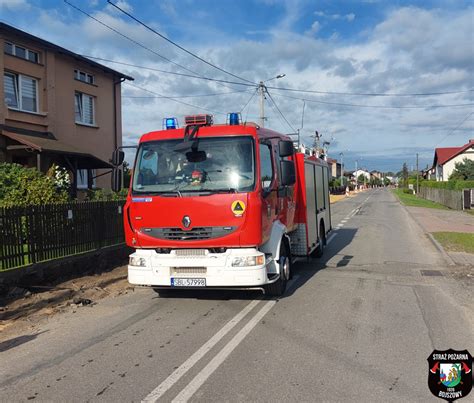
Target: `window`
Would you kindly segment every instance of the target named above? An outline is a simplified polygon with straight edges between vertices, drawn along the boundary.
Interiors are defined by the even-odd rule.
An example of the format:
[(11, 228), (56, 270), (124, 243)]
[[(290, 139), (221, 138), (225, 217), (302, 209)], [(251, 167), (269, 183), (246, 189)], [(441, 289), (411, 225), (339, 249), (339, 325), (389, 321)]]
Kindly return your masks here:
[(89, 175), (92, 179), (92, 188), (96, 188), (96, 180), (95, 176), (96, 174), (96, 170), (94, 169), (90, 170), (86, 169), (78, 169), (77, 172), (77, 189), (88, 189)]
[(4, 49), (5, 53), (11, 55), (16, 56), (35, 63), (39, 63), (39, 53), (26, 48), (21, 46), (19, 46), (9, 42), (5, 42)]
[(271, 147), (263, 144), (259, 144), (260, 158), (260, 168), (262, 188), (265, 192), (266, 191), (270, 190), (271, 183), (273, 178), (273, 168), (271, 151)]
[(76, 69), (75, 71), (74, 69), (74, 77), (75, 79), (89, 84), (93, 84), (95, 83), (95, 79), (93, 75)]
[(75, 92), (75, 119), (76, 123), (86, 124), (91, 125), (95, 125), (94, 102), (94, 97), (80, 92)]
[(4, 73), (5, 101), (9, 108), (30, 112), (38, 112), (37, 87), (37, 80), (27, 76), (11, 73)]

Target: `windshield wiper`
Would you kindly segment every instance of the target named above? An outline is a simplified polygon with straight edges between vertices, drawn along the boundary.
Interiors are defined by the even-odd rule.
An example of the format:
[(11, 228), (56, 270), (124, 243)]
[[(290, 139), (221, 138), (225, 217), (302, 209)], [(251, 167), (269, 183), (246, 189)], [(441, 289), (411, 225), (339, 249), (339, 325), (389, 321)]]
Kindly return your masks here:
[(211, 194), (214, 193), (237, 193), (238, 191), (237, 189), (233, 188), (229, 188), (225, 189), (200, 189), (201, 192), (210, 192)]
[(145, 196), (147, 195), (151, 195), (170, 196), (175, 196), (182, 197), (181, 192), (178, 190), (170, 190), (168, 191), (135, 191), (131, 194), (134, 195), (141, 195)]

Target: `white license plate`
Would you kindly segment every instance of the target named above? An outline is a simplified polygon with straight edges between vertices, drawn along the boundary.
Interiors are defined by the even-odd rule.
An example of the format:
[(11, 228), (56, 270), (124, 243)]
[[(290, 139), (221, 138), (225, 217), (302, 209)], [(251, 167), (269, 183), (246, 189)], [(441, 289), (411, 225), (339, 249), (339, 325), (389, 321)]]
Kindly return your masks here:
[(206, 285), (206, 279), (204, 278), (171, 278), (171, 286), (174, 287), (205, 287)]

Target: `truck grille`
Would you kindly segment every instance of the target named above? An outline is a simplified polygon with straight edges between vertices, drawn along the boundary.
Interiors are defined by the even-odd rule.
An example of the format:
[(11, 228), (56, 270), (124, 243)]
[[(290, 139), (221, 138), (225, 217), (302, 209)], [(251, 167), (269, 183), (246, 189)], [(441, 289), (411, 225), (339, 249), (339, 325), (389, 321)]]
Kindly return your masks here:
[(175, 241), (184, 241), (203, 240), (221, 237), (229, 234), (235, 231), (236, 227), (227, 226), (225, 227), (196, 227), (189, 230), (184, 230), (178, 227), (156, 228), (142, 228), (141, 232), (156, 238)]
[(205, 275), (207, 271), (207, 267), (172, 267), (171, 270), (171, 275), (194, 275), (198, 274), (202, 275), (203, 274)]

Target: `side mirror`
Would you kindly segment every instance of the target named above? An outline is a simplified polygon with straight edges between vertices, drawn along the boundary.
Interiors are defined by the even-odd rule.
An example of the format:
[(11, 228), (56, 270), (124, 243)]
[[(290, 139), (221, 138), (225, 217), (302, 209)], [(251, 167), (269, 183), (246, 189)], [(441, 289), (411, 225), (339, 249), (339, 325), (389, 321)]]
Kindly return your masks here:
[(112, 159), (111, 161), (113, 165), (117, 167), (118, 166), (122, 165), (123, 161), (124, 161), (125, 155), (124, 151), (123, 151), (119, 149), (115, 149), (112, 155)]
[(113, 191), (115, 192), (119, 192), (122, 188), (123, 178), (123, 174), (122, 169), (114, 167), (112, 171), (112, 182), (111, 186)]
[(281, 140), (279, 143), (279, 153), (280, 157), (284, 157), (291, 156), (294, 154), (294, 146), (292, 141), (290, 140)]
[(281, 172), (281, 185), (284, 186), (291, 186), (295, 184), (296, 182), (295, 166), (293, 161), (287, 161), (285, 160), (280, 162)]

